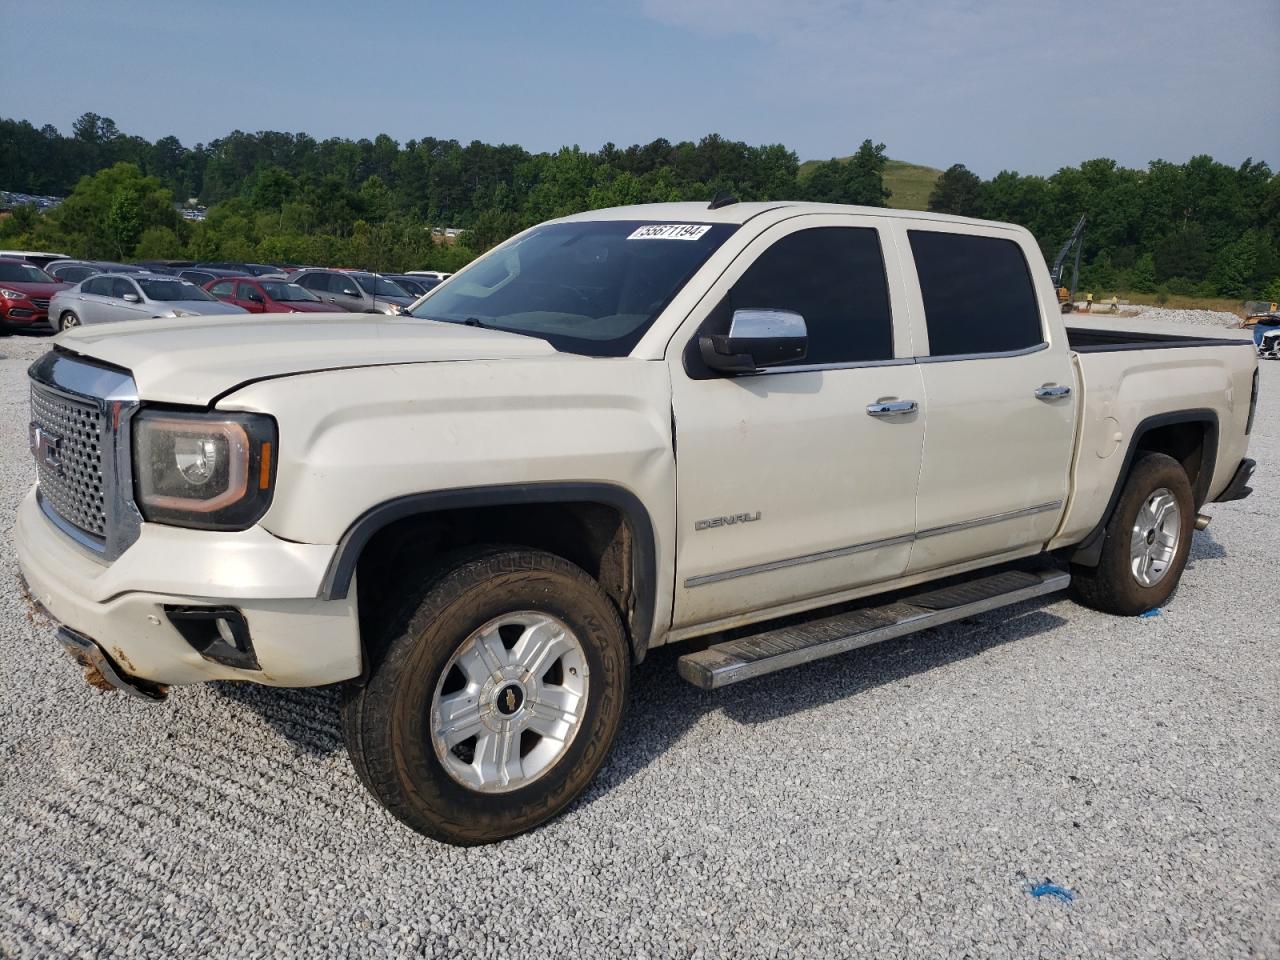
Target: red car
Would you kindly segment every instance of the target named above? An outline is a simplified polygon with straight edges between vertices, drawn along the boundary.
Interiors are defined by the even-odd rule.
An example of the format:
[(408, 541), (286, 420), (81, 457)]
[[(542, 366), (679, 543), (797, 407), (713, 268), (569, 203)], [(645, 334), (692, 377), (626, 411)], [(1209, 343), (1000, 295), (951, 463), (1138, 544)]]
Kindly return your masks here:
[(20, 260), (4, 258), (0, 260), (0, 335), (6, 335), (18, 329), (25, 329), (48, 324), (48, 311), (50, 300), (54, 294), (71, 286), (67, 283), (59, 282), (33, 264)]
[(254, 313), (279, 313), (334, 312), (334, 308), (300, 285), (281, 279), (244, 277), (217, 279), (206, 284), (205, 289), (222, 301), (234, 304)]

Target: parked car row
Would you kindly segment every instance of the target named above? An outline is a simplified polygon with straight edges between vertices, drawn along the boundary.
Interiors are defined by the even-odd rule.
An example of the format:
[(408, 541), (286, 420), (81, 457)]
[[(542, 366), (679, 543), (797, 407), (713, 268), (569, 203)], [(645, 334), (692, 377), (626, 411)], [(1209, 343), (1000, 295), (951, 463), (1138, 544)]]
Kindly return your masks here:
[(363, 270), (304, 267), (228, 261), (152, 260), (132, 264), (74, 259), (60, 254), (23, 251), (0, 251), (0, 283), (9, 278), (10, 285), (0, 290), (0, 324), (6, 334), (18, 328), (53, 327), (58, 330), (88, 324), (147, 317), (175, 317), (246, 312), (260, 313), (357, 312), (402, 315), (415, 301), (452, 274), (419, 270), (403, 274), (384, 274)]

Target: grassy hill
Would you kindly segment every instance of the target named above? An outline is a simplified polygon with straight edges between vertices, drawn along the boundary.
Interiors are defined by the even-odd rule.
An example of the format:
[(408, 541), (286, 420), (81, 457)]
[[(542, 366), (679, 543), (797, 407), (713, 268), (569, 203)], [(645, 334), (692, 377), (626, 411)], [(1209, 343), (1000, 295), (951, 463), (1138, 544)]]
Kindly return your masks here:
[[(889, 206), (901, 209), (923, 210), (927, 208), (928, 196), (942, 171), (930, 167), (912, 164), (904, 161), (891, 159), (887, 161), (884, 177), (885, 186), (891, 191)], [(801, 164), (799, 169), (802, 176), (806, 174), (819, 162), (810, 160)]]

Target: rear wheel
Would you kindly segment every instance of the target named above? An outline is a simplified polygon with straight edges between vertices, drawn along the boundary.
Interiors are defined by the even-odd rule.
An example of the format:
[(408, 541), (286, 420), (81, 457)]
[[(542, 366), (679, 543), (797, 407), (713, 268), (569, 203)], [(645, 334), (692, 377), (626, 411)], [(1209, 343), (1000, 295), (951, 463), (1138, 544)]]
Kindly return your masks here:
[(1075, 600), (1100, 611), (1122, 615), (1137, 615), (1162, 604), (1175, 591), (1189, 555), (1195, 517), (1194, 498), (1189, 478), (1179, 462), (1165, 454), (1148, 453), (1138, 460), (1129, 475), (1117, 506), (1105, 529), (1102, 552), (1097, 568), (1073, 567), (1072, 589)]
[(59, 316), (58, 327), (59, 331), (65, 331), (81, 325), (79, 317), (73, 311), (65, 311)]
[(365, 686), (349, 692), (343, 706), (344, 735), (355, 767), (365, 785), (394, 815), (419, 832), (450, 843), (472, 845), (504, 839), (533, 828), (563, 810), (590, 781), (606, 757), (621, 720), (629, 681), (629, 653), (618, 614), (598, 584), (579, 568), (549, 553), (517, 548), (490, 548), (449, 561), (412, 596), (405, 612), (375, 646), (383, 648)]

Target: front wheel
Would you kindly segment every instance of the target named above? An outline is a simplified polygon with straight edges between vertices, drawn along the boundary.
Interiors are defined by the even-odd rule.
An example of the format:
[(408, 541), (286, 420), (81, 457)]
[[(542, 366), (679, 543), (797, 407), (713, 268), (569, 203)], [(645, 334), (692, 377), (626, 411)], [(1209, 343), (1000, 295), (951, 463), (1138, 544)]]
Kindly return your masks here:
[(1106, 525), (1100, 561), (1096, 568), (1072, 567), (1072, 592), (1076, 601), (1103, 612), (1133, 616), (1161, 605), (1176, 589), (1189, 555), (1195, 520), (1194, 496), (1187, 473), (1178, 461), (1164, 454), (1148, 453), (1135, 463), (1111, 518)]
[(81, 321), (73, 311), (66, 311), (59, 316), (58, 326), (59, 332), (64, 331), (81, 326)]
[(488, 843), (525, 832), (559, 813), (585, 788), (605, 759), (621, 721), (629, 683), (629, 653), (619, 616), (600, 586), (579, 567), (543, 551), (492, 547), (448, 562), (411, 597), (406, 612), (374, 646), (383, 648), (365, 686), (350, 690), (343, 705), (343, 729), (349, 753), (361, 779), (379, 801), (410, 827), (428, 836), (461, 846)]

